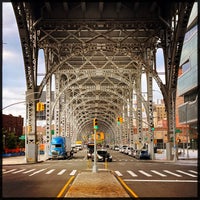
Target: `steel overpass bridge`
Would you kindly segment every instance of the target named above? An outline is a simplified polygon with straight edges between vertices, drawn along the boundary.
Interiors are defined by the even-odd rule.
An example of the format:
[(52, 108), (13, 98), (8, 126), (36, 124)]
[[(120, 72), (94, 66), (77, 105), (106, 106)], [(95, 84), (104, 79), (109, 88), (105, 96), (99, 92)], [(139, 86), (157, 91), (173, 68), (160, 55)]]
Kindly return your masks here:
[[(167, 111), (168, 129), (167, 158), (172, 160), (171, 151), (171, 143), (170, 138), (174, 135), (175, 99), (180, 56), (187, 25), (193, 4), (192, 1), (161, 1), (157, 0), (151, 1), (108, 1), (104, 0), (98, 1), (41, 1), (12, 2), (18, 26), (23, 53), (27, 92), (26, 90), (27, 115), (29, 129), (26, 135), (27, 150), (26, 154), (27, 162), (33, 163), (37, 161), (36, 105), (45, 89), (46, 99), (45, 105), (46, 121), (46, 145), (48, 150), (51, 139), (51, 124), (54, 119), (55, 135), (70, 136), (73, 142), (77, 137), (93, 133), (93, 119), (98, 118), (99, 131), (103, 131), (110, 142), (120, 143), (127, 142), (141, 148), (144, 142), (143, 133), (142, 106), (146, 111), (149, 134), (149, 144), (153, 152), (153, 112), (152, 108), (153, 100), (153, 80), (156, 81), (162, 93)], [(164, 56), (164, 71), (165, 83), (160, 79), (156, 64), (156, 50), (162, 47)], [(38, 84), (38, 51), (43, 49), (45, 61), (45, 73), (40, 84)], [(147, 99), (142, 96), (142, 75), (146, 75)], [(137, 134), (133, 134), (133, 120), (136, 120), (137, 128)], [(123, 117), (123, 123), (119, 126), (116, 121), (117, 117)], [(133, 108), (133, 98), (135, 94), (137, 102), (137, 108)], [(52, 85), (55, 85), (54, 98), (52, 98)]]

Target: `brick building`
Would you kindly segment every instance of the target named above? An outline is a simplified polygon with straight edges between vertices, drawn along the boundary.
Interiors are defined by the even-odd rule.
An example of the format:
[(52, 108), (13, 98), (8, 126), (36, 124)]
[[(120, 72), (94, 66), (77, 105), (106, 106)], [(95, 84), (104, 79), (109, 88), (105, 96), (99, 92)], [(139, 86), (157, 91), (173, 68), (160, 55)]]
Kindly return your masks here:
[(11, 115), (8, 115), (2, 114), (2, 127), (5, 132), (4, 134), (13, 133), (15, 133), (16, 136), (21, 136), (23, 133), (23, 118), (20, 116), (17, 117), (10, 114)]

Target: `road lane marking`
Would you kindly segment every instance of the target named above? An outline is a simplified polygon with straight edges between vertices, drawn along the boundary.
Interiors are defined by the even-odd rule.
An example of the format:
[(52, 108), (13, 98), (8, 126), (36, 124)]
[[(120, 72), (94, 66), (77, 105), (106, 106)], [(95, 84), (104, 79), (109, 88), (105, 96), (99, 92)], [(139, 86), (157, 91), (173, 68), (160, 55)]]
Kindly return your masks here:
[(164, 182), (169, 183), (167, 182), (182, 183), (189, 183), (198, 182), (198, 180), (159, 180), (161, 179), (157, 180), (151, 180), (137, 179), (124, 179), (125, 182)]
[(134, 177), (138, 177), (136, 176), (138, 175), (133, 172), (129, 170), (126, 171), (132, 176)]
[(57, 196), (57, 198), (61, 197), (64, 192), (71, 182), (73, 181), (74, 177), (75, 176), (71, 176), (67, 183), (66, 183), (62, 189)]
[(43, 168), (45, 169), (42, 169), (31, 174), (28, 176), (32, 176), (41, 172), (47, 169), (48, 168)]
[(50, 174), (54, 171), (56, 170), (54, 169), (52, 169), (47, 172), (44, 174)]
[(139, 171), (139, 172), (148, 177), (152, 177), (152, 175), (145, 172), (146, 171), (140, 170)]
[(162, 177), (166, 177), (167, 175), (161, 173), (155, 170), (152, 170), (150, 171)]
[(21, 169), (21, 170), (13, 172), (12, 173), (12, 174), (16, 174), (26, 170), (27, 169)]
[(193, 173), (198, 174), (197, 171), (189, 170), (188, 171)]
[(136, 198), (138, 198), (138, 195), (129, 187), (128, 186), (124, 181), (124, 180), (117, 176), (117, 178), (126, 190), (128, 190), (131, 195)]
[(76, 175), (75, 174), (77, 170), (73, 170), (70, 174), (70, 176)]
[(24, 174), (34, 171), (36, 169), (33, 169), (23, 172)]
[(184, 172), (180, 170), (175, 170), (178, 172), (192, 177), (196, 177), (198, 176), (185, 172)]
[(2, 173), (4, 174), (15, 171), (17, 169), (13, 169), (5, 172)]
[(173, 175), (177, 177), (182, 177), (182, 175), (177, 174), (167, 170), (162, 170), (165, 172), (169, 174)]
[(118, 176), (123, 176), (119, 171), (115, 171), (115, 172), (117, 175)]
[(61, 175), (65, 173), (66, 169), (64, 169), (60, 171), (57, 175)]

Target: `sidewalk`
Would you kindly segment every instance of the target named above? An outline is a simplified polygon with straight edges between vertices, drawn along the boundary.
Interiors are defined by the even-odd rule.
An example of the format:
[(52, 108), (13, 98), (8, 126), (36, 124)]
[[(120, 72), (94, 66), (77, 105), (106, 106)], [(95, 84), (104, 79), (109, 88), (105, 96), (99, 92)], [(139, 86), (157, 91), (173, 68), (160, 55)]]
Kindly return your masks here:
[[(193, 150), (189, 149), (188, 152), (188, 158), (187, 155), (187, 151), (186, 149), (184, 154), (182, 148), (181, 150), (179, 149), (178, 161), (179, 160), (186, 160), (197, 159), (198, 157), (198, 150)], [(155, 153), (155, 160), (166, 160), (166, 150), (162, 150), (161, 149), (162, 153)]]
[[(2, 165), (6, 165), (19, 164), (27, 164), (26, 161), (26, 157), (24, 156), (14, 156), (10, 157), (3, 157), (2, 160)], [(45, 161), (45, 155), (39, 155), (38, 158), (38, 162), (42, 162)]]

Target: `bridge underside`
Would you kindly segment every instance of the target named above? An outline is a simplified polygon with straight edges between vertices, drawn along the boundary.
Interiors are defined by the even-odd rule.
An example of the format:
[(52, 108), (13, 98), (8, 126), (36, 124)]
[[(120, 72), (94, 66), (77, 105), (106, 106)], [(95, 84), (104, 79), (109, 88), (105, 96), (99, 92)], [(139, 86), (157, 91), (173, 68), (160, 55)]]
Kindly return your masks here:
[[(12, 2), (18, 24), (25, 64), (25, 69), (27, 84), (27, 108), (29, 129), (27, 144), (31, 150), (28, 156), (28, 161), (33, 162), (37, 159), (32, 153), (37, 140), (36, 131), (36, 101), (40, 96), (45, 87), (46, 93), (46, 128), (47, 145), (51, 139), (51, 124), (54, 116), (56, 135), (68, 135), (73, 141), (79, 138), (86, 139), (93, 131), (93, 119), (98, 118), (99, 132), (104, 132), (107, 142), (137, 144), (142, 148), (144, 141), (142, 131), (144, 124), (142, 118), (142, 109), (145, 108), (149, 138), (148, 142), (153, 143), (153, 135), (151, 131), (153, 124), (153, 112), (152, 108), (153, 98), (153, 78), (157, 83), (163, 95), (167, 112), (169, 129), (168, 140), (172, 136), (174, 125), (174, 112), (173, 108), (176, 91), (179, 63), (184, 36), (192, 6), (192, 2), (170, 1), (172, 2), (154, 1), (143, 2), (135, 1), (121, 1), (117, 2), (109, 1), (92, 2), (88, 1), (69, 1), (63, 2), (31, 1), (29, 2)], [(164, 65), (165, 83), (161, 82), (156, 65), (156, 50), (162, 47), (164, 56)], [(38, 75), (38, 52), (41, 48), (44, 52), (45, 62), (45, 71), (42, 82), (37, 85)], [(142, 84), (146, 84), (147, 92), (147, 100), (142, 97)], [(55, 87), (55, 96), (53, 101), (51, 95), (53, 83)], [(133, 126), (134, 122), (137, 128), (137, 134), (133, 134)], [(123, 123), (117, 124), (117, 117), (123, 118)], [(134, 107), (133, 96), (136, 96), (137, 107)], [(142, 75), (146, 75), (146, 83), (142, 83)]]

